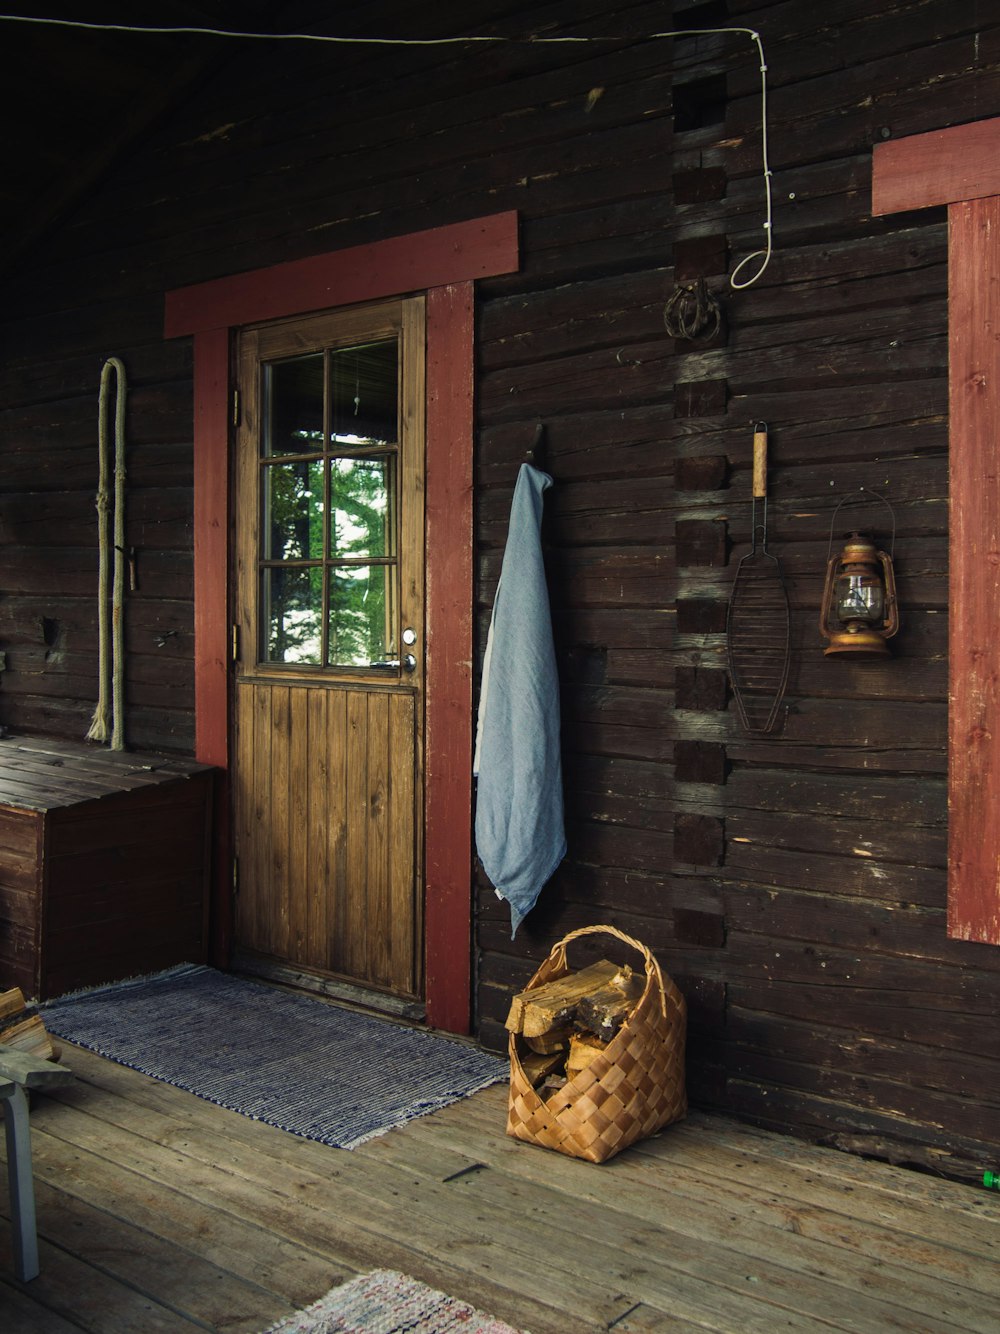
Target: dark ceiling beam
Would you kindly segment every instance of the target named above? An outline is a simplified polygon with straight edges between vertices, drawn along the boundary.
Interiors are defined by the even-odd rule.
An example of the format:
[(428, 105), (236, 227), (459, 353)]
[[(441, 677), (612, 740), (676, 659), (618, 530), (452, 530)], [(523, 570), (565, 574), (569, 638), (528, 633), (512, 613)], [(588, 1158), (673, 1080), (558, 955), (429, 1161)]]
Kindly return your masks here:
[[(1, 25), (12, 38), (19, 29), (32, 37), (27, 46), (32, 77), (58, 105), (62, 91), (65, 134), (60, 136), (58, 169), (50, 172), (41, 188), (37, 185), (40, 170), (27, 177), (13, 207), (9, 198), (2, 224), (0, 274), (11, 269), (29, 252), (39, 247), (59, 224), (92, 195), (117, 164), (138, 147), (181, 102), (236, 54), (239, 44), (188, 35), (148, 37), (111, 30), (101, 34), (86, 30), (86, 42), (80, 41), (81, 75), (70, 83), (65, 74), (74, 52), (74, 37), (84, 32), (67, 27)], [(138, 26), (196, 26), (273, 32), (280, 7), (269, 0), (246, 0), (239, 5), (174, 3), (154, 6), (112, 21), (131, 22)], [(136, 68), (135, 91), (117, 94), (110, 102), (100, 135), (88, 134), (85, 144), (73, 145), (73, 107), (85, 96), (89, 78), (93, 97), (100, 99), (102, 77), (127, 67), (134, 42), (166, 43), (163, 59), (157, 62), (155, 76), (149, 76), (148, 55)], [(31, 150), (32, 121), (29, 113), (19, 131)], [(46, 81), (46, 51), (50, 51), (56, 74)], [(43, 140), (34, 145), (39, 158), (52, 146)], [(27, 71), (12, 72), (15, 88)], [(71, 166), (66, 156), (67, 148), (74, 149)], [(16, 167), (12, 186), (18, 185)]]

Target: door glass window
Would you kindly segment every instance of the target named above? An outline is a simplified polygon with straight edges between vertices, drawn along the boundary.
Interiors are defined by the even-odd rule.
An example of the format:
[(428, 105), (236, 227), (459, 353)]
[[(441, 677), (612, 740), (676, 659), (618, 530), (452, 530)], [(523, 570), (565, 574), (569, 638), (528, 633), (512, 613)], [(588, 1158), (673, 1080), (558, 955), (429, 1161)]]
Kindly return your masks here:
[(381, 672), (398, 669), (399, 357), (397, 339), (351, 347), (333, 348), (263, 365), (263, 425), (259, 465), (261, 521), (260, 534), (261, 657), (264, 662)]
[(394, 454), (372, 459), (358, 458), (337, 458), (331, 465), (331, 488), (330, 555), (335, 558), (394, 557), (396, 536), (395, 513), (396, 487), (396, 459)]
[(267, 455), (300, 454), (323, 447), (324, 357), (320, 352), (269, 365), (266, 369), (265, 388), (266, 437), (263, 443)]

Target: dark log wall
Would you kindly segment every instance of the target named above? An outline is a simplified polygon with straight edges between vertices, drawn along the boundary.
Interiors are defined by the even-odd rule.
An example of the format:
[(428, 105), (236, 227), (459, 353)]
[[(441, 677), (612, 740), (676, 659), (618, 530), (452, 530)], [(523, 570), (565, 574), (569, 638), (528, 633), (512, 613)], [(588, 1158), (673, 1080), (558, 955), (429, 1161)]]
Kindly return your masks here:
[[(504, 905), (478, 880), (478, 1019), (483, 1040), (498, 1044), (509, 997), (563, 932), (582, 923), (611, 922), (653, 946), (691, 1004), (690, 1089), (696, 1102), (829, 1142), (960, 1173), (993, 1157), (1000, 1127), (1000, 950), (946, 940), (947, 368), (946, 233), (943, 211), (871, 219), (871, 148), (877, 141), (1000, 113), (1000, 14), (973, 0), (795, 0), (652, 4), (479, 2), (422, 9), (384, 1), (338, 8), (337, 30), (424, 37), (458, 32), (620, 34), (606, 46), (366, 48), (228, 46), (216, 71), (5, 283), (0, 611), (0, 721), (11, 727), (80, 737), (94, 705), (96, 385), (104, 357), (120, 355), (129, 369), (129, 544), (136, 546), (139, 586), (127, 608), (129, 732), (133, 745), (191, 750), (191, 348), (161, 341), (163, 289), (512, 207), (522, 215), (522, 272), (478, 287), (477, 600), (481, 641), (496, 581), (516, 468), (543, 420), (553, 475), (545, 532), (563, 693), (569, 856), (513, 943)], [(737, 563), (749, 548), (752, 423), (771, 426), (770, 546), (785, 568), (792, 602), (793, 654), (785, 718), (766, 741), (743, 735), (724, 673), (725, 610)], [(845, 664), (824, 659), (816, 623), (833, 507), (864, 486), (893, 503), (903, 627), (886, 662)], [(726, 275), (764, 240), (758, 60), (746, 34), (641, 42), (644, 32), (723, 25), (758, 27), (765, 41), (770, 95), (774, 260), (757, 285), (733, 293)], [(662, 316), (674, 283), (703, 277), (724, 303), (724, 329), (706, 344), (671, 340)], [(879, 508), (862, 511), (885, 538)]]

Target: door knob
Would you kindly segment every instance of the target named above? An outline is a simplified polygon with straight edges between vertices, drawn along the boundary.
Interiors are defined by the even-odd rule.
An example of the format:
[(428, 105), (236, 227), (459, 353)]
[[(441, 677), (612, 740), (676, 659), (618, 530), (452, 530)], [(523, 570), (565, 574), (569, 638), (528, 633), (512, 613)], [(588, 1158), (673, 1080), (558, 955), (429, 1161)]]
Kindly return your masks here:
[(402, 659), (402, 665), (404, 670), (408, 673), (412, 673), (415, 671), (417, 664), (417, 658), (412, 654), (406, 654)]

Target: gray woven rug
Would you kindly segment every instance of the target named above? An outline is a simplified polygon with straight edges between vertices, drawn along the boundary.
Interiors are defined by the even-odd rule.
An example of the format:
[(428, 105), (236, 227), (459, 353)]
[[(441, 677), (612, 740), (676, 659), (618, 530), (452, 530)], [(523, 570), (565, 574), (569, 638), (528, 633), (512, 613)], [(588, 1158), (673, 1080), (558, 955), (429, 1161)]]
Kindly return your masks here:
[(519, 1334), (511, 1326), (396, 1271), (375, 1270), (334, 1289), (319, 1301), (270, 1327), (266, 1334)]
[(55, 1035), (222, 1106), (290, 1132), (334, 1147), (351, 1148), (406, 1122), (439, 1109), (507, 1076), (507, 1063), (468, 1045), (204, 967), (185, 965), (160, 974), (56, 999), (41, 1007), (46, 1028)]

